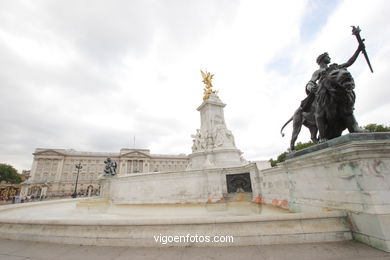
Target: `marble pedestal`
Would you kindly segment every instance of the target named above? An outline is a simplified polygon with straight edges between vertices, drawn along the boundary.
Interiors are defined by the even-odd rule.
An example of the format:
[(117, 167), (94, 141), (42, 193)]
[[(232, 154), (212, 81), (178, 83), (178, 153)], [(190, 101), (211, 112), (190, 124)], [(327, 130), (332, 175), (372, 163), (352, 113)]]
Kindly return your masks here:
[(290, 155), (288, 160), (271, 169), (260, 171), (259, 176), (261, 191), (261, 195), (259, 199), (262, 203), (285, 207), (294, 212), (318, 212), (338, 210), (347, 212), (349, 217), (354, 238), (382, 250), (390, 252), (390, 133), (357, 133), (346, 135), (295, 153)]
[(234, 137), (231, 131), (227, 129), (225, 121), (223, 109), (225, 106), (216, 94), (212, 94), (196, 109), (200, 112), (201, 124), (200, 129), (197, 129), (196, 134), (192, 136), (193, 138), (192, 154), (189, 155), (190, 161), (188, 169), (190, 170), (216, 168), (221, 168), (241, 166), (248, 164), (242, 156), (242, 152), (236, 148)]
[(190, 161), (191, 162), (190, 167), (192, 169), (200, 169), (217, 168), (221, 168), (232, 167), (245, 164), (241, 158), (241, 152), (236, 149), (214, 149), (208, 150), (193, 153), (189, 155)]

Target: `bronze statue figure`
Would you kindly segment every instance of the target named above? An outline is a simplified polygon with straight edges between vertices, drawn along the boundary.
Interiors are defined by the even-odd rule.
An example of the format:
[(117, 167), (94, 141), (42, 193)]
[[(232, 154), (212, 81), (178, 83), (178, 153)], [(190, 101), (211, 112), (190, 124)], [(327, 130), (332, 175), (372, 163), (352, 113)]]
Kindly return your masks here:
[(117, 174), (116, 172), (117, 164), (115, 161), (110, 158), (108, 158), (104, 161), (105, 165), (104, 174), (106, 176), (113, 176)]
[[(354, 90), (355, 84), (351, 75), (347, 70), (356, 60), (361, 51), (364, 53), (369, 66), (372, 72), (371, 64), (369, 62), (364, 43), (359, 34), (360, 30), (359, 27), (353, 27), (352, 33), (357, 37), (359, 45), (356, 51), (348, 61), (342, 64), (330, 64), (330, 56), (326, 52), (318, 56), (317, 61), (319, 69), (315, 71), (305, 88), (307, 96), (301, 103), (300, 107), (296, 110), (294, 114), (284, 125), (280, 131), (283, 137), (283, 129), (289, 122), (293, 121), (293, 132), (290, 144), (290, 149), (294, 150), (295, 142), (303, 125), (309, 128), (311, 135), (311, 139), (314, 143), (321, 142), (340, 136), (343, 131), (347, 129), (351, 132), (359, 132), (363, 131), (358, 125), (353, 114), (355, 99), (355, 95)], [(317, 131), (320, 133), (317, 138)]]

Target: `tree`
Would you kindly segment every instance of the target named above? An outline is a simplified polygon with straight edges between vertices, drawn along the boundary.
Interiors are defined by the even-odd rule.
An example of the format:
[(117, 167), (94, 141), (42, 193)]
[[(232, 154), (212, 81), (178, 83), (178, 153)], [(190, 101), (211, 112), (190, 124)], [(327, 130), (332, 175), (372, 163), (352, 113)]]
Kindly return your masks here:
[[(272, 167), (275, 167), (277, 164), (286, 160), (286, 155), (291, 152), (289, 150), (284, 152), (277, 157), (277, 160), (273, 160), (272, 158), (269, 160), (271, 164)], [(314, 143), (310, 141), (310, 142), (303, 143), (299, 142), (296, 144), (295, 149), (296, 151), (304, 149), (314, 145)]]
[(0, 164), (0, 182), (3, 181), (13, 184), (17, 184), (22, 182), (22, 178), (18, 173), (17, 171), (13, 166), (5, 164)]
[(272, 167), (275, 167), (277, 164), (278, 163), (285, 161), (286, 157), (286, 156), (289, 152), (287, 151), (285, 152), (284, 152), (277, 157), (277, 160), (273, 160), (272, 158), (269, 160), (271, 164)]
[(381, 124), (369, 124), (365, 126), (362, 127), (365, 129), (369, 131), (370, 132), (390, 132), (390, 128), (389, 126), (385, 126)]

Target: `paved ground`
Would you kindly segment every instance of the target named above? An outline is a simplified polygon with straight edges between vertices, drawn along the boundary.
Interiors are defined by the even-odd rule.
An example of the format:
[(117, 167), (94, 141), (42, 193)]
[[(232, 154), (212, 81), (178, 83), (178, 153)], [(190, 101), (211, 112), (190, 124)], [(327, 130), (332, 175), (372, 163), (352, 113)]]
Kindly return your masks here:
[(23, 260), (32, 259), (63, 260), (70, 259), (75, 260), (79, 259), (86, 260), (98, 260), (102, 259), (106, 260), (139, 259), (182, 259), (186, 260), (195, 259), (222, 259), (226, 260), (233, 259), (237, 260), (242, 259), (248, 260), (255, 259), (261, 260), (294, 259), (304, 260), (311, 259), (319, 260), (342, 259), (364, 260), (371, 259), (377, 260), (384, 259), (390, 259), (390, 254), (375, 249), (355, 241), (351, 241), (332, 243), (297, 244), (293, 245), (272, 245), (262, 246), (203, 248), (196, 247), (192, 248), (182, 248), (178, 247), (162, 248), (141, 248), (119, 247), (102, 247), (88, 246), (66, 245), (43, 243), (20, 241), (15, 241), (0, 239), (0, 260)]

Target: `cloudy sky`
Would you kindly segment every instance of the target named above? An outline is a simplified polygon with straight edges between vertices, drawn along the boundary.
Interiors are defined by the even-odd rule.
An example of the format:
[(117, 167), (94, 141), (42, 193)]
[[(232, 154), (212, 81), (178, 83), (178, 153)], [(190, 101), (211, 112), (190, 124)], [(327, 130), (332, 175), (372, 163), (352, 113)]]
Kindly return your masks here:
[[(286, 128), (286, 137), (282, 138), (279, 133), (280, 128), (291, 116), (305, 95), (304, 87), (317, 67), (315, 58), (326, 50), (334, 62), (341, 63), (347, 61), (357, 48), (356, 38), (351, 34), (351, 25), (360, 25), (374, 72), (370, 72), (362, 55), (349, 70), (355, 78), (357, 97), (355, 115), (360, 125), (375, 123), (390, 125), (390, 62), (390, 0), (315, 0), (275, 1), (203, 0), (112, 0), (76, 0), (56, 1), (44, 0), (24, 1), (2, 0), (0, 7), (0, 162), (14, 165), (18, 170), (30, 169), (35, 148), (63, 148), (83, 151), (118, 152), (122, 148), (148, 148), (155, 154), (191, 154), (191, 136), (200, 126), (200, 116), (196, 108), (202, 103), (203, 85), (199, 69), (206, 69), (215, 75), (213, 83), (222, 101), (226, 103), (225, 116), (227, 126), (234, 134), (237, 146), (248, 160), (261, 160), (273, 158), (288, 148), (292, 125)], [(298, 141), (309, 141), (309, 131), (303, 128)]]

